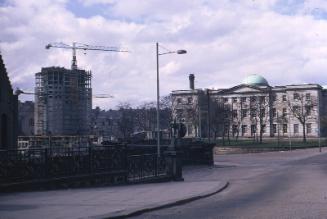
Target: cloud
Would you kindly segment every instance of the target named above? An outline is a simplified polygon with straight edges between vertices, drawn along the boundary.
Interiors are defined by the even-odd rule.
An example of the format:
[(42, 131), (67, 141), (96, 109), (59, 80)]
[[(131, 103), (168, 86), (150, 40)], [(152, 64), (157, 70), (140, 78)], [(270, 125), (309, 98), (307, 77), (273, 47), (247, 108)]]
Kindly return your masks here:
[[(156, 68), (155, 41), (172, 50), (185, 49), (189, 52), (184, 55), (172, 54), (160, 57), (160, 90), (162, 95), (168, 95), (172, 90), (188, 88), (188, 74), (194, 73), (196, 77), (196, 88), (217, 88), (234, 86), (241, 82), (246, 75), (256, 73), (265, 76), (271, 85), (278, 85), (300, 83), (314, 83), (327, 84), (324, 61), (327, 56), (327, 23), (324, 16), (327, 10), (327, 3), (322, 0), (303, 1), (257, 0), (248, 1), (234, 0), (215, 1), (211, 0), (152, 1), (110, 0), (63, 0), (51, 1), (23, 0), (25, 1), (12, 0), (0, 5), (0, 41), (0, 48), (10, 76), (14, 86), (34, 90), (34, 74), (46, 66), (63, 66), (69, 69), (71, 61), (71, 51), (53, 48), (45, 50), (44, 46), (50, 42), (61, 42), (70, 43), (75, 41), (92, 45), (115, 46), (127, 48), (131, 53), (112, 53), (96, 51), (77, 52), (78, 66), (93, 71), (93, 94), (107, 93), (116, 96), (112, 99), (94, 99), (93, 105), (105, 108), (113, 108), (120, 102), (128, 101), (135, 105), (156, 99)], [(88, 7), (92, 13), (86, 13)]]

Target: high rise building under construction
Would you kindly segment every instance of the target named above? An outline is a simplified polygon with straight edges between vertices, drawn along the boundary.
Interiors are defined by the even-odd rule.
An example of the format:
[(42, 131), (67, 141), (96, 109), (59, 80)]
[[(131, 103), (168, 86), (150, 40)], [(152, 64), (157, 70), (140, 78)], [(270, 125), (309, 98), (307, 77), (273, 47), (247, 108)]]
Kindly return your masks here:
[(88, 134), (89, 128), (89, 120), (92, 107), (92, 103), (91, 72), (75, 68), (70, 70), (60, 67), (49, 67), (41, 69), (41, 72), (35, 74), (36, 85), (35, 90), (35, 135), (84, 135)]

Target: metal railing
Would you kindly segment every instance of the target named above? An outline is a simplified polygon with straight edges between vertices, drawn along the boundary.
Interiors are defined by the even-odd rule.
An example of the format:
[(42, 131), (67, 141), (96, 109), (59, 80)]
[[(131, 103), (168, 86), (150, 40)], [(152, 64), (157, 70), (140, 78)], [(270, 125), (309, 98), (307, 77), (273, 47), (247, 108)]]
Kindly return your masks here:
[(58, 182), (59, 179), (68, 182), (87, 180), (118, 181), (118, 183), (123, 183), (152, 180), (159, 177), (166, 176), (166, 165), (164, 157), (158, 160), (156, 154), (150, 154), (128, 155), (126, 147), (120, 145), (118, 146), (103, 146), (76, 148), (53, 148), (17, 150), (0, 150), (0, 187), (4, 187), (16, 184), (17, 185), (44, 183)]

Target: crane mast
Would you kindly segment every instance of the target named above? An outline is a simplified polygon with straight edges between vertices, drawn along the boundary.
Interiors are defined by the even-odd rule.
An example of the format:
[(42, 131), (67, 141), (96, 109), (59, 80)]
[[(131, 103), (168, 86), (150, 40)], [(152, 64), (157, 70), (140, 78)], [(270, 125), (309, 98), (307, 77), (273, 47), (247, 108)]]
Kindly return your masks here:
[(98, 46), (94, 46), (86, 44), (76, 43), (78, 42), (73, 42), (72, 45), (70, 45), (60, 42), (59, 43), (53, 42), (55, 43), (50, 43), (45, 46), (46, 49), (50, 49), (51, 47), (55, 48), (72, 49), (72, 61), (71, 68), (72, 70), (76, 70), (77, 69), (77, 65), (76, 50), (85, 50), (83, 51), (90, 50), (104, 51), (115, 52), (128, 52), (127, 50), (123, 50), (117, 47)]

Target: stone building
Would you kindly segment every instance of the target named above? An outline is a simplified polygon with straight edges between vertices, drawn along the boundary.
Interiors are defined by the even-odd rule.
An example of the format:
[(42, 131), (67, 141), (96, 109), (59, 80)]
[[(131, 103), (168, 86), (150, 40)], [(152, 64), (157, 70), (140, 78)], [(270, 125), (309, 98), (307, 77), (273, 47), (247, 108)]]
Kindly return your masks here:
[(17, 117), (18, 111), (17, 107), (18, 103), (18, 99), (17, 95), (14, 95), (13, 91), (5, 66), (3, 62), (2, 56), (0, 53), (0, 149), (4, 149), (15, 148), (17, 147)]
[(305, 84), (278, 86), (270, 86), (266, 79), (259, 75), (251, 75), (245, 78), (240, 85), (225, 89), (207, 89), (203, 90), (194, 88), (194, 75), (190, 75), (190, 90), (177, 90), (172, 92), (173, 110), (173, 117), (185, 123), (187, 128), (187, 136), (192, 137), (206, 137), (215, 135), (219, 137), (227, 133), (234, 136), (247, 137), (259, 136), (266, 137), (275, 137), (279, 136), (290, 137), (317, 137), (326, 135), (326, 119), (325, 119), (327, 99), (327, 92), (323, 87), (318, 84)]

